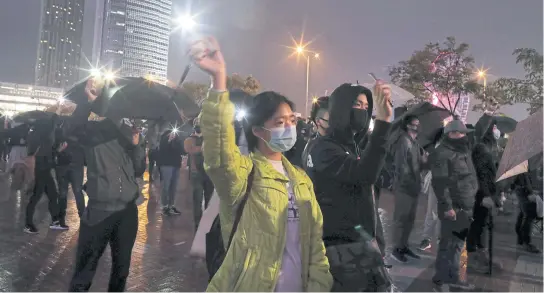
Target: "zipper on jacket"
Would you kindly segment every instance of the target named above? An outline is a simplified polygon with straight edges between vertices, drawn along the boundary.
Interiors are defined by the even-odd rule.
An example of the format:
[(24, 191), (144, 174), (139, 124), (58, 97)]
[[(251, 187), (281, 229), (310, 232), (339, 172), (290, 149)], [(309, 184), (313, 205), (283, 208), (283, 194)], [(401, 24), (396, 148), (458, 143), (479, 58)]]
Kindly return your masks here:
[[(283, 256), (285, 249), (286, 243), (286, 239), (288, 219), (288, 209), (285, 209), (285, 213), (284, 211), (285, 217), (284, 226), (283, 231), (286, 233), (282, 233), (282, 249), (279, 258), (280, 259), (279, 263), (279, 267), (276, 269), (273, 287), (272, 290), (275, 290), (279, 277), (283, 263)], [(287, 206), (289, 203), (289, 192), (286, 184), (283, 184), (284, 189), (287, 196)], [(293, 195), (296, 203), (295, 189), (293, 185), (292, 187)], [(292, 181), (290, 178), (290, 182)]]

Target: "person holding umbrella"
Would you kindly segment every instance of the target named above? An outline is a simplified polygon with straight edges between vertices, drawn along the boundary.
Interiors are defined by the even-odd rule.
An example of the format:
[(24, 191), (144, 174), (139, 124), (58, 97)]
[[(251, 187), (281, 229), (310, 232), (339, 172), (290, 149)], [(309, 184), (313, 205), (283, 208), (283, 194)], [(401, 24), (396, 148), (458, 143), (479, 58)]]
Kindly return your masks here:
[(129, 271), (132, 251), (138, 228), (138, 213), (136, 201), (139, 196), (139, 186), (136, 179), (144, 173), (146, 167), (144, 163), (145, 150), (139, 133), (134, 131), (134, 127), (128, 119), (114, 118), (99, 119), (99, 121), (88, 121), (92, 105), (102, 99), (101, 90), (97, 89), (93, 79), (89, 79), (85, 88), (85, 101), (80, 101), (71, 116), (64, 121), (62, 128), (65, 137), (75, 136), (84, 149), (87, 166), (87, 195), (89, 200), (81, 218), (74, 273), (68, 289), (72, 292), (88, 291), (91, 286), (99, 260), (104, 252), (107, 245), (111, 246), (112, 267), (108, 290), (117, 292), (124, 291)]

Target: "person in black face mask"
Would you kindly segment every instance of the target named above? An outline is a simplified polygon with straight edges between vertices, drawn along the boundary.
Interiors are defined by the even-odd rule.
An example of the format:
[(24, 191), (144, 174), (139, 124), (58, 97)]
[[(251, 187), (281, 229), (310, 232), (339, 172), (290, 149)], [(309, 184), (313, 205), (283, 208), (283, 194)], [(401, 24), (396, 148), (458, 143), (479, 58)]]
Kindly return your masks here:
[(394, 174), (393, 193), (395, 197), (393, 249), (392, 256), (398, 261), (404, 263), (408, 261), (407, 256), (420, 260), (420, 256), (414, 253), (408, 246), (409, 237), (413, 227), (417, 210), (418, 196), (421, 190), (421, 168), (424, 158), (421, 154), (421, 148), (416, 140), (420, 126), (419, 121), (416, 116), (407, 115), (402, 122), (401, 133), (393, 148), (394, 150)]
[(453, 120), (446, 126), (444, 131), (445, 135), (442, 141), (431, 155), (429, 159), (432, 175), (432, 184), (437, 200), (438, 217), (441, 221), (441, 226), (439, 247), (435, 265), (435, 274), (432, 280), (436, 292), (449, 292), (447, 286), (463, 290), (471, 290), (475, 287), (459, 279), (460, 258), (471, 222), (475, 196), (478, 189), (478, 182), (471, 155), (467, 133), (471, 131), (460, 120)]
[[(377, 231), (381, 225), (379, 219), (372, 186), (378, 178), (385, 159), (387, 139), (391, 126), (389, 122), (392, 116), (392, 110), (390, 103), (391, 92), (388, 86), (378, 82), (375, 91), (377, 95), (375, 101), (370, 90), (362, 86), (345, 83), (336, 88), (329, 98), (329, 108), (328, 127), (325, 135), (315, 138), (313, 146), (308, 152), (305, 169), (313, 182), (316, 196), (323, 213), (323, 238), (335, 283), (331, 291), (354, 291), (358, 292), (387, 290), (391, 283), (379, 249), (376, 245), (368, 248), (368, 239), (373, 239), (374, 244)], [(373, 103), (376, 107), (376, 120), (374, 129), (364, 150), (361, 151), (355, 137), (357, 133), (366, 133), (372, 116)], [(352, 260), (357, 258), (364, 259), (354, 269), (351, 263), (345, 263), (346, 258)], [(348, 266), (355, 273), (345, 274)]]

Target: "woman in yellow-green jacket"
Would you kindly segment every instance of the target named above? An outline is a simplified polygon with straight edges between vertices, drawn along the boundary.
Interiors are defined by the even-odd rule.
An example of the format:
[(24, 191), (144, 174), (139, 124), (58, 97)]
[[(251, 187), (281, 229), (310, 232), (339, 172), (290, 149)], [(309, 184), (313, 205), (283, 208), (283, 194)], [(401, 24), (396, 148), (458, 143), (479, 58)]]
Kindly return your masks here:
[(204, 139), (203, 151), (206, 170), (213, 182), (220, 198), (220, 217), (224, 242), (227, 245), (235, 214), (241, 200), (245, 193), (250, 172), (254, 172), (252, 186), (233, 240), (222, 265), (209, 284), (208, 291), (254, 291), (273, 292), (329, 291), (332, 285), (332, 278), (322, 238), (322, 215), (314, 194), (312, 183), (304, 171), (291, 165), (282, 154), (292, 146), (296, 139), (296, 119), (292, 110), (293, 104), (286, 98), (274, 92), (267, 92), (257, 95), (247, 109), (245, 132), (250, 152), (249, 156), (242, 155), (235, 144), (234, 119), (234, 107), (226, 90), (225, 63), (216, 41), (210, 37), (210, 41), (217, 52), (202, 51), (192, 56), (196, 64), (212, 76), (213, 87), (203, 104), (201, 116), (201, 128)]

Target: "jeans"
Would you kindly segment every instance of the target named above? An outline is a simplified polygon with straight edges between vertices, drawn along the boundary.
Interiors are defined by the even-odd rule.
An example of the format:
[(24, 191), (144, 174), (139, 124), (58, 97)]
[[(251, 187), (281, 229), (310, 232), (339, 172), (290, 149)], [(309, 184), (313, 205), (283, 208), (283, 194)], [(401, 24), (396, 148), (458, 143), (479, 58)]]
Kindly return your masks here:
[(415, 220), (417, 209), (418, 200), (418, 196), (411, 195), (403, 192), (394, 192), (395, 199), (394, 218), (393, 248), (398, 249), (403, 249), (408, 248), (408, 243), (409, 237), (412, 231)]
[(161, 180), (161, 203), (163, 207), (172, 207), (174, 204), (177, 187), (180, 175), (180, 167), (166, 166), (160, 166), (159, 168), (161, 175), (160, 174)]
[(195, 227), (195, 233), (198, 228), (199, 223), (203, 213), (202, 206), (203, 200), (206, 209), (212, 196), (214, 188), (213, 184), (209, 177), (205, 173), (203, 174), (199, 172), (191, 172), (190, 177), (192, 187), (193, 197), (193, 212)]
[(88, 291), (91, 286), (99, 260), (108, 244), (110, 244), (111, 250), (112, 265), (108, 289), (109, 292), (119, 292), (124, 291), (129, 271), (132, 251), (136, 238), (138, 226), (138, 211), (136, 205), (132, 202), (123, 210), (114, 213), (110, 216), (95, 225), (89, 225), (81, 221), (76, 258), (75, 270), (70, 285), (69, 292), (79, 292)]
[(531, 239), (532, 225), (537, 217), (537, 207), (536, 203), (529, 201), (526, 196), (522, 196), (518, 195), (518, 199), (520, 211), (519, 212), (516, 223), (515, 228), (518, 239), (518, 244), (531, 244)]
[(79, 216), (81, 216), (85, 208), (85, 204), (83, 192), (82, 188), (83, 184), (84, 170), (84, 166), (83, 165), (79, 166), (57, 166), (56, 171), (57, 179), (59, 187), (59, 217), (64, 218), (66, 214), (68, 186), (71, 185), (74, 195)]
[(465, 229), (459, 229), (456, 222), (444, 218), (441, 222), (441, 232), (439, 246), (435, 264), (435, 274), (433, 278), (433, 282), (438, 283), (456, 283), (459, 281), (460, 261), (461, 254), (464, 246), (468, 227)]
[(440, 221), (438, 217), (437, 206), (437, 201), (436, 196), (431, 185), (427, 191), (428, 200), (423, 232), (423, 239), (431, 240), (435, 237), (440, 233)]
[(49, 201), (48, 206), (52, 221), (63, 220), (65, 219), (59, 219), (58, 195), (57, 188), (57, 183), (54, 177), (54, 169), (47, 169), (39, 168), (39, 166), (36, 166), (34, 171), (35, 175), (35, 183), (33, 193), (30, 198), (29, 202), (26, 208), (26, 225), (33, 225), (33, 219), (35, 208), (41, 197), (45, 191)]

